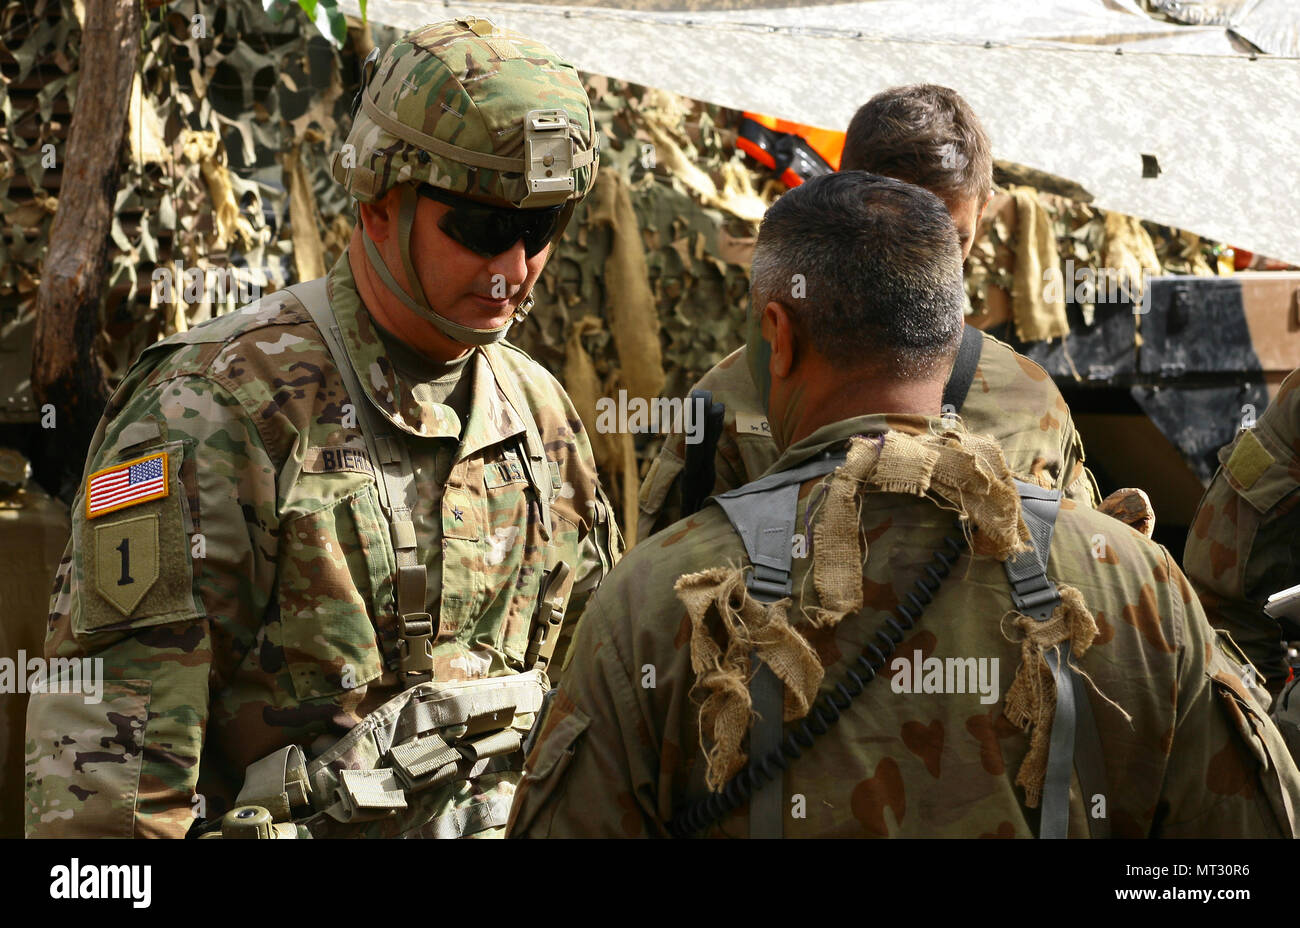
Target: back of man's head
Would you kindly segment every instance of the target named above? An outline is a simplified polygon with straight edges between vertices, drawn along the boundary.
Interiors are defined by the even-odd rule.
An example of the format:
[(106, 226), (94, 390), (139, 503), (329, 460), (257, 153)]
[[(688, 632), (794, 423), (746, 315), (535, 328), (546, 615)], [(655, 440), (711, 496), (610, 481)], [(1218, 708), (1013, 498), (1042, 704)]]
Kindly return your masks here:
[(992, 162), (990, 142), (975, 112), (955, 90), (934, 84), (916, 84), (890, 88), (875, 95), (857, 111), (847, 130), (841, 165), (844, 170), (863, 170), (903, 180), (926, 188), (950, 205), (967, 199), (982, 206), (992, 189)]
[(771, 300), (785, 305), (814, 350), (836, 369), (871, 373), (909, 381), (945, 375), (962, 333), (964, 308), (961, 253), (955, 226), (944, 204), (929, 191), (907, 183), (859, 171), (841, 171), (816, 178), (783, 194), (769, 209), (760, 228), (751, 268), (752, 311), (760, 313)]

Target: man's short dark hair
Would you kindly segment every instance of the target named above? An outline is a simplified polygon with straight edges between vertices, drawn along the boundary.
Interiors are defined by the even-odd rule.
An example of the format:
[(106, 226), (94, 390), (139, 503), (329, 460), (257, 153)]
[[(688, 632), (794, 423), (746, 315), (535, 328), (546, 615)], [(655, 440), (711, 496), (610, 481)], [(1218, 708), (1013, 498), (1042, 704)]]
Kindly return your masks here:
[(975, 112), (955, 90), (934, 84), (916, 84), (890, 88), (875, 95), (857, 111), (847, 130), (841, 165), (843, 169), (869, 171), (925, 187), (949, 203), (958, 199), (973, 199), (982, 205), (992, 189), (992, 162), (990, 142)]
[(944, 203), (924, 188), (860, 171), (842, 171), (814, 178), (782, 195), (767, 211), (759, 231), (751, 268), (751, 297), (753, 312), (761, 312), (770, 300), (785, 305), (817, 352), (837, 368), (848, 370), (871, 368), (905, 380), (931, 376), (939, 365), (951, 362), (964, 324), (962, 256), (955, 226)]

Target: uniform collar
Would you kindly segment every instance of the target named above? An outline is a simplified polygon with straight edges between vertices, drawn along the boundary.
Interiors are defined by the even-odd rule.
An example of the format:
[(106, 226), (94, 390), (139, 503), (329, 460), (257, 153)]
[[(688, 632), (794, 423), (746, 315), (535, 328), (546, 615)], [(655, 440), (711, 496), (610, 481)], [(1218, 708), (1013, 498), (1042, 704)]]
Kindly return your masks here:
[(473, 379), (469, 416), (462, 436), (461, 421), (456, 412), (444, 404), (417, 399), (408, 380), (390, 361), (376, 325), (360, 299), (346, 249), (327, 277), (328, 295), (350, 361), (369, 402), (389, 421), (406, 433), (420, 437), (460, 439), (459, 460), (526, 430), (499, 387), (487, 351), (500, 351), (496, 346), (474, 348), (463, 375)]
[(787, 470), (815, 457), (822, 452), (857, 435), (883, 434), (890, 431), (896, 431), (917, 435), (923, 435), (953, 427), (938, 416), (888, 413), (860, 416), (842, 420), (823, 426), (785, 450), (765, 473), (774, 473)]

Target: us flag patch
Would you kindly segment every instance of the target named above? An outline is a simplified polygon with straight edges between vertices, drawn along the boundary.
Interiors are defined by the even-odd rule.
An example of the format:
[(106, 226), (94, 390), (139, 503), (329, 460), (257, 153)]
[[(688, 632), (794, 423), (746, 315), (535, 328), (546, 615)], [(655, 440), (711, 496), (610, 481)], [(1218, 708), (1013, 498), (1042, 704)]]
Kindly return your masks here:
[(161, 452), (96, 472), (89, 477), (86, 496), (86, 514), (89, 519), (134, 505), (167, 496), (169, 492), (168, 481), (168, 452)]

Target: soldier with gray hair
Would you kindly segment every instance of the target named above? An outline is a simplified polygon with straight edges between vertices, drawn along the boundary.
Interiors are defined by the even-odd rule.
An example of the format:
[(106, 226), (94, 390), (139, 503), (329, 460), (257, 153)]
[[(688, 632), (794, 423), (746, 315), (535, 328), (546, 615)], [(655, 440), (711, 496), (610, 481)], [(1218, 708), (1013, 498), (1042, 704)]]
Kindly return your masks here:
[(26, 831), (30, 836), (447, 836), (500, 833), (522, 761), (521, 744), (549, 687), (547, 673), (565, 614), (574, 614), (617, 556), (617, 533), (578, 414), (554, 376), (502, 338), (530, 310), (534, 285), (576, 202), (592, 190), (599, 157), (590, 105), (575, 69), (547, 47), (479, 18), (424, 26), (368, 60), (350, 135), (333, 162), (334, 176), (360, 204), (352, 242), (326, 278), (300, 284), (148, 348), (115, 393), (95, 435), (51, 605), (47, 655), (102, 658), (107, 677), (100, 705), (52, 691), (33, 697), (27, 727)]
[(1295, 836), (1300, 775), (1232, 650), (1209, 626), (1188, 583), (1163, 547), (1105, 515), (1010, 474), (997, 443), (938, 416), (944, 381), (962, 333), (960, 245), (954, 223), (939, 198), (920, 188), (858, 171), (818, 176), (782, 196), (768, 211), (758, 237), (746, 354), (781, 456), (762, 478), (718, 496), (691, 518), (634, 547), (587, 605), (562, 683), (546, 708), (511, 811), (512, 836), (1027, 836), (1058, 837)]

